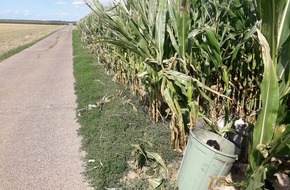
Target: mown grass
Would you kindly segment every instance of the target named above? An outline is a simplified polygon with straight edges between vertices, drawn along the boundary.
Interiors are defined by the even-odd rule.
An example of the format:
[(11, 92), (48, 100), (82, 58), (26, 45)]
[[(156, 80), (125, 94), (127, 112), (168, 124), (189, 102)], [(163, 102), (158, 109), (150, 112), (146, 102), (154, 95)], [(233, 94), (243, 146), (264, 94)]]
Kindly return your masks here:
[[(128, 161), (133, 160), (132, 153), (133, 149), (132, 144), (144, 144), (148, 150), (157, 152), (165, 159), (166, 163), (170, 163), (181, 156), (173, 151), (170, 146), (170, 130), (160, 124), (158, 126), (151, 123), (144, 111), (144, 107), (140, 105), (137, 99), (129, 94), (125, 87), (112, 81), (112, 76), (107, 75), (102, 65), (98, 63), (96, 57), (81, 47), (81, 43), (77, 31), (73, 31), (73, 41), (75, 86), (79, 113), (78, 120), (81, 126), (79, 133), (83, 137), (82, 148), (87, 153), (85, 157), (86, 163), (86, 175), (91, 185), (97, 189), (112, 188), (121, 187), (127, 189), (148, 189), (148, 184), (145, 179), (136, 179), (130, 182), (130, 185), (122, 183), (121, 180), (129, 169), (128, 165)], [(111, 97), (116, 96), (108, 102), (101, 104), (96, 108), (88, 110), (87, 105), (94, 104), (104, 97)], [(144, 142), (151, 142), (153, 146), (149, 146)]]
[(40, 38), (28, 43), (17, 47), (2, 53), (0, 53), (0, 62), (20, 52), (32, 46), (38, 42), (42, 40), (51, 35), (59, 30), (61, 29), (59, 29), (57, 30), (52, 32)]

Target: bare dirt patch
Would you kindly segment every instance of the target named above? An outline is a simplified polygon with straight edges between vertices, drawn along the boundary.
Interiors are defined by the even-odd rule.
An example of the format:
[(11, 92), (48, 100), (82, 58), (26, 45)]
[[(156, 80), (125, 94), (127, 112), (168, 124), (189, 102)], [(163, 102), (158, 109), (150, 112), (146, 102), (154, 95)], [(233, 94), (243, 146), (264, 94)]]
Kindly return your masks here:
[(63, 25), (49, 25), (27, 24), (8, 24), (0, 23), (0, 54), (29, 43), (39, 39), (63, 27)]

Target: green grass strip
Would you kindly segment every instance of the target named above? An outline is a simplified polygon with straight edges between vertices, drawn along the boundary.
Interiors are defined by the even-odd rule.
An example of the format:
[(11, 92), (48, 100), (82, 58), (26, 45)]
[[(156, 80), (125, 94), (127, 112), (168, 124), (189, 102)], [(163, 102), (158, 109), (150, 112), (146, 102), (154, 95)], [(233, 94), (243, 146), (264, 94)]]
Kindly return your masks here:
[[(148, 189), (148, 183), (146, 179), (135, 180), (125, 185), (121, 180), (125, 175), (128, 168), (127, 161), (135, 159), (131, 156), (133, 149), (132, 144), (145, 144), (147, 148), (159, 153), (167, 162), (174, 160), (177, 155), (170, 147), (170, 131), (164, 127), (152, 125), (139, 102), (126, 91), (124, 87), (112, 81), (112, 76), (107, 76), (103, 67), (97, 63), (97, 59), (83, 48), (78, 35), (77, 31), (73, 31), (74, 77), (75, 75), (75, 88), (77, 99), (79, 113), (78, 120), (81, 126), (79, 133), (82, 137), (82, 149), (87, 153), (85, 158), (86, 162), (86, 175), (91, 185), (97, 189), (113, 188), (140, 189)], [(87, 110), (87, 105), (96, 103), (100, 106)], [(106, 103), (98, 104), (105, 96), (110, 100)], [(147, 140), (152, 143), (152, 147), (146, 145)], [(134, 110), (133, 104), (138, 111)], [(122, 94), (118, 93), (122, 90)]]

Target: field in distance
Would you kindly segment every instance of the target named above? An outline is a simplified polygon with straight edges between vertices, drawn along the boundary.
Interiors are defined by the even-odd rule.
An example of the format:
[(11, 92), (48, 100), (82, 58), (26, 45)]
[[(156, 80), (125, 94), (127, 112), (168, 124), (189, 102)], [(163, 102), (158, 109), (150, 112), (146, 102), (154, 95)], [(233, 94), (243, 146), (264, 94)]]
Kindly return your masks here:
[(0, 55), (11, 50), (24, 45), (35, 41), (59, 29), (65, 26), (63, 25), (52, 25), (30, 24), (12, 24), (0, 23)]

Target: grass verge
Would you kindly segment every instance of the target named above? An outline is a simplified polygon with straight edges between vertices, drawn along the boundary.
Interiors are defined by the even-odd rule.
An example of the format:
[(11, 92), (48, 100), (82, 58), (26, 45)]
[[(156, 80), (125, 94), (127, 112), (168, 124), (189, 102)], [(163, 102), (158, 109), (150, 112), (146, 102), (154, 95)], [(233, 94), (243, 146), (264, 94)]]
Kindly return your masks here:
[(42, 40), (56, 32), (60, 30), (60, 29), (57, 30), (52, 32), (38, 39), (24, 45), (20, 46), (19, 46), (8, 51), (0, 54), (0, 62), (1, 62), (6, 59), (22, 51), (27, 48), (32, 46), (38, 42)]
[(156, 152), (162, 156), (169, 170), (169, 175), (160, 186), (167, 189), (172, 189), (176, 186), (170, 176), (175, 175), (176, 171), (175, 161), (180, 159), (180, 155), (172, 150), (170, 146), (170, 130), (161, 124), (157, 125), (152, 124), (143, 110), (145, 109), (139, 103), (137, 99), (129, 94), (125, 87), (113, 82), (112, 77), (107, 75), (102, 65), (98, 63), (96, 57), (92, 55), (82, 47), (77, 31), (73, 31), (74, 74), (75, 78), (75, 89), (77, 97), (78, 109), (78, 120), (81, 126), (79, 133), (82, 137), (82, 149), (87, 153), (85, 158), (86, 164), (86, 170), (85, 174), (92, 186), (97, 189), (114, 188), (137, 189), (150, 189), (147, 179), (156, 175), (156, 168), (144, 165), (138, 165), (138, 161), (141, 155), (132, 154), (133, 148), (132, 144), (138, 144), (145, 148), (146, 150)]

